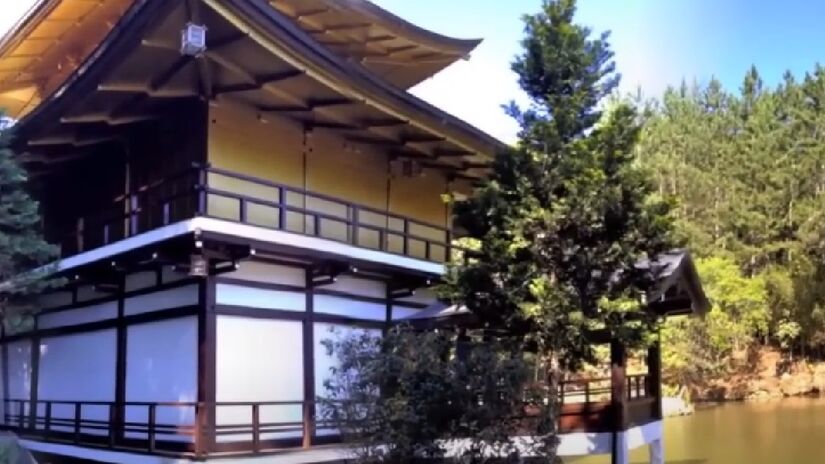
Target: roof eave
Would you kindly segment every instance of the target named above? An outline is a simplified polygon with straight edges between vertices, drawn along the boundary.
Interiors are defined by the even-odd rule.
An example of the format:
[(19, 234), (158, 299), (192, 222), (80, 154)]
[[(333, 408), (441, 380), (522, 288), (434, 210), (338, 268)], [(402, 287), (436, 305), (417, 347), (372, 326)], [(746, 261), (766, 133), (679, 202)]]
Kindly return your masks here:
[(397, 31), (407, 39), (431, 48), (460, 55), (467, 55), (482, 43), (482, 39), (465, 39), (446, 36), (424, 28), (408, 21), (390, 12), (367, 0), (330, 0), (332, 6), (353, 11), (363, 16), (372, 22)]

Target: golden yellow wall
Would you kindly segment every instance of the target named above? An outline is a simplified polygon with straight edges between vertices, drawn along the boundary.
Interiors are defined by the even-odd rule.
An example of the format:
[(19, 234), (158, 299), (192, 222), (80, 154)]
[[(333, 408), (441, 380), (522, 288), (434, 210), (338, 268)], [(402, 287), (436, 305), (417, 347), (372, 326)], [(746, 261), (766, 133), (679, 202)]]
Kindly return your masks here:
[[(218, 106), (210, 107), (209, 161), (213, 167), (244, 174), (376, 209), (379, 213), (361, 212), (360, 222), (403, 232), (403, 224), (380, 212), (389, 212), (443, 227), (447, 224), (446, 208), (441, 196), (446, 190), (446, 179), (442, 173), (426, 169), (424, 176), (413, 178), (389, 178), (388, 158), (385, 152), (366, 146), (349, 144), (335, 132), (319, 129), (309, 133), (305, 139), (302, 127), (292, 121), (273, 117), (262, 123), (250, 109), (223, 102)], [(352, 232), (343, 221), (352, 220), (352, 211), (339, 203), (293, 193), (285, 195), (289, 205), (323, 213), (333, 218), (320, 220), (321, 236), (345, 241)], [(211, 187), (279, 202), (279, 190), (217, 175), (209, 178)], [(212, 196), (209, 200), (210, 215), (238, 220), (239, 215), (238, 200)], [(249, 205), (248, 220), (259, 225), (277, 226), (277, 210), (268, 206)], [(297, 232), (313, 233), (317, 224), (297, 213), (288, 213), (287, 228)], [(441, 241), (445, 239), (444, 231), (414, 224), (409, 232), (424, 238)], [(378, 248), (378, 233), (362, 227), (357, 231), (362, 245)], [(389, 235), (388, 240), (391, 251), (401, 251), (400, 237)], [(410, 243), (410, 253), (423, 256), (423, 243)]]

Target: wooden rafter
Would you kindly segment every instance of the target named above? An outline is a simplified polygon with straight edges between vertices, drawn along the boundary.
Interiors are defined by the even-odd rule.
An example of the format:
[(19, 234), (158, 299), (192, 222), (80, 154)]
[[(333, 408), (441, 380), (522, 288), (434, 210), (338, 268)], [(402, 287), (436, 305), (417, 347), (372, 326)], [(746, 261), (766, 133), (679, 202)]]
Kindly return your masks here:
[(437, 158), (458, 158), (467, 156), (471, 156), (473, 153), (465, 150), (457, 149), (448, 149), (441, 148), (434, 150), (433, 155)]
[(258, 111), (268, 113), (295, 113), (312, 112), (312, 108), (306, 106), (296, 105), (273, 105), (263, 106), (264, 105), (256, 107)]
[(265, 86), (268, 85), (302, 76), (304, 73), (298, 70), (291, 70), (255, 77), (253, 77), (256, 82), (244, 83), (224, 86), (220, 86), (213, 89), (216, 95), (225, 93), (240, 92), (255, 90), (259, 90)]
[(293, 18), (298, 19), (308, 18), (314, 16), (315, 16), (329, 12), (331, 10), (325, 7), (324, 8), (320, 8), (301, 11), (296, 11)]
[(325, 26), (322, 28), (310, 30), (306, 30), (308, 33), (317, 35), (330, 33), (333, 32), (339, 32), (355, 30), (368, 28), (373, 26), (371, 23), (362, 22), (360, 23), (345, 23), (334, 25)]
[(359, 126), (360, 125), (367, 128), (382, 128), (404, 126), (409, 122), (394, 118), (386, 118), (384, 119), (366, 119), (359, 122)]

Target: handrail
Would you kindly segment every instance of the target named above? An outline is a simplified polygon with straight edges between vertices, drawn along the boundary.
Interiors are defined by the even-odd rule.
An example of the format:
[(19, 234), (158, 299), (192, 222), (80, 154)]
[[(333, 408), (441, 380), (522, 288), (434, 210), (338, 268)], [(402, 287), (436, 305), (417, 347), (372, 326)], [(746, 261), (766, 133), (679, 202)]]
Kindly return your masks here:
[[(61, 239), (73, 245), (69, 248), (80, 252), (110, 243), (172, 222), (178, 217), (190, 217), (201, 216), (228, 219), (209, 211), (211, 198), (222, 198), (237, 202), (238, 208), (234, 215), (236, 222), (316, 236), (366, 248), (439, 262), (450, 262), (453, 247), (450, 227), (430, 223), (336, 197), (206, 165), (196, 164), (143, 186), (132, 193), (121, 195), (97, 214), (82, 216), (72, 226), (72, 232)], [(218, 176), (276, 190), (276, 198), (268, 198), (264, 195), (254, 195), (218, 188), (210, 180), (210, 176)], [(263, 226), (249, 221), (249, 205), (256, 205), (277, 210), (277, 226)], [(306, 199), (317, 200), (346, 210), (340, 214), (324, 211), (324, 207), (290, 204), (289, 195), (296, 195)], [(287, 226), (288, 214), (301, 215), (303, 231), (290, 230)], [(192, 180), (173, 192), (160, 195), (160, 189), (185, 179)], [(324, 224), (334, 223), (345, 229), (325, 234), (322, 230)], [(177, 203), (188, 198), (192, 203)], [(365, 230), (371, 235), (365, 242)]]
[(390, 218), (404, 221), (446, 232), (450, 232), (450, 229), (444, 226), (437, 225), (414, 219), (365, 205), (352, 202), (326, 194), (311, 191), (243, 174), (215, 167), (208, 166), (204, 168), (207, 172), (265, 186), (270, 188), (281, 189), (296, 194), (309, 196), (314, 198), (344, 205), (356, 207), (360, 210), (386, 216)]
[[(253, 454), (287, 448), (310, 446), (317, 435), (315, 429), (334, 430), (334, 424), (312, 414), (308, 416), (303, 413), (318, 403), (314, 401), (212, 402), (188, 401), (126, 402), (5, 399), (2, 428), (16, 432), (21, 437), (86, 446), (102, 446), (113, 450), (138, 451), (186, 456), (203, 456), (232, 453)], [(561, 423), (568, 428), (572, 420), (586, 426), (594, 413), (603, 415), (594, 424), (609, 421), (612, 414), (609, 401), (595, 401), (577, 409), (576, 404), (563, 404)], [(204, 410), (218, 417), (223, 408), (242, 409), (235, 418), (240, 422), (213, 422), (208, 428), (200, 418)], [(293, 408), (278, 421), (263, 413), (265, 408)], [(513, 419), (528, 421), (536, 417), (529, 409), (531, 403), (524, 403), (524, 409), (514, 413)], [(178, 419), (161, 419), (164, 408), (175, 410), (185, 409), (191, 411), (185, 416), (176, 415)], [(582, 379), (566, 382), (587, 385), (592, 382), (610, 380), (609, 379)], [(627, 376), (634, 385), (646, 379), (647, 375)], [(639, 406), (644, 401), (655, 401), (652, 397), (639, 397)], [(221, 446), (227, 439), (233, 443), (231, 449)], [(315, 426), (307, 427), (307, 420)], [(524, 427), (529, 427), (529, 422), (524, 422)], [(181, 436), (191, 439), (181, 441)], [(297, 416), (298, 408), (303, 412)]]

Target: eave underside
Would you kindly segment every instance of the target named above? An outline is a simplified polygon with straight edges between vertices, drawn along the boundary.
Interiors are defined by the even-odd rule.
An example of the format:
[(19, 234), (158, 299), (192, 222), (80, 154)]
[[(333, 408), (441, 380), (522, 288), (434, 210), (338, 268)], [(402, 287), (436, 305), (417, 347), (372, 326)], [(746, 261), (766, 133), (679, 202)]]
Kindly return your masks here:
[[(93, 54), (46, 100), (22, 120), (19, 140), (25, 141), (26, 161), (47, 165), (69, 159), (88, 146), (117, 140), (126, 126), (164, 117), (164, 112), (184, 99), (200, 98), (219, 106), (225, 101), (240, 103), (256, 113), (263, 124), (270, 117), (285, 117), (304, 125), (307, 129), (335, 131), (356, 150), (359, 145), (384, 148), (392, 157), (417, 160), (423, 167), (441, 169), (457, 177), (483, 177), (488, 161), (500, 142), (370, 74), (364, 67), (341, 59), (322, 46), (264, 1), (209, 0), (166, 3), (151, 1), (136, 2)], [(208, 49), (199, 57), (180, 54), (180, 31), (188, 21), (208, 26)]]
[(443, 36), (424, 29), (401, 19), (365, 0), (269, 0), (273, 7), (290, 18), (315, 39), (338, 55), (360, 63), (375, 74), (402, 88), (408, 88), (430, 77), (456, 61), (464, 58), (479, 45), (480, 40), (464, 40)]

